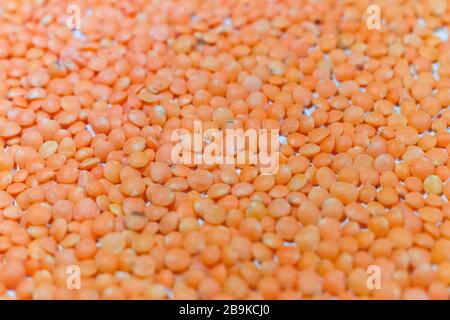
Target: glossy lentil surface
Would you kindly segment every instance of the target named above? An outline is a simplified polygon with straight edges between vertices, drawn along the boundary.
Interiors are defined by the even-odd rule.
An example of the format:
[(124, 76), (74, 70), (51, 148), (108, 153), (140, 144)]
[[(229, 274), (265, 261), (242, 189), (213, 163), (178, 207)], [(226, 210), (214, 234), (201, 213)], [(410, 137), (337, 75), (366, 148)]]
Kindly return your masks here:
[[(106, 1), (2, 0), (0, 4), (0, 281), (0, 299), (449, 299), (450, 275), (450, 44), (448, 40), (450, 5), (447, 0), (385, 1), (381, 7), (382, 21), (381, 30), (369, 30), (366, 25), (368, 1), (252, 0)], [(179, 165), (170, 161), (171, 133), (180, 127), (191, 130), (196, 119), (207, 128), (275, 128), (281, 131), (280, 167), (276, 174), (264, 177), (255, 165)], [(66, 28), (66, 7), (74, 2), (81, 8), (81, 31)], [(80, 267), (82, 288), (73, 290), (67, 286), (68, 266)], [(366, 284), (371, 265), (381, 270), (381, 287), (375, 290)]]

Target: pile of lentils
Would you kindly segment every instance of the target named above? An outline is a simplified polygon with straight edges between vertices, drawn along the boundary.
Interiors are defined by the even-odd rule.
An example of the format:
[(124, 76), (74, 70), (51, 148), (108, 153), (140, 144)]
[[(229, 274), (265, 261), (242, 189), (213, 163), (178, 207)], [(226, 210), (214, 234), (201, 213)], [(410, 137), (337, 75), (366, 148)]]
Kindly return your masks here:
[[(0, 0), (0, 296), (5, 299), (450, 299), (450, 45), (449, 41), (450, 3), (445, 0), (336, 1), (290, 0)], [(206, 128), (280, 129), (279, 171), (264, 175), (256, 164), (182, 164), (173, 162), (171, 133), (180, 128), (191, 130), (196, 120)], [(68, 24), (74, 16), (67, 9), (72, 3), (79, 7), (79, 27)], [(366, 8), (378, 4), (381, 15), (378, 28), (373, 20)]]

